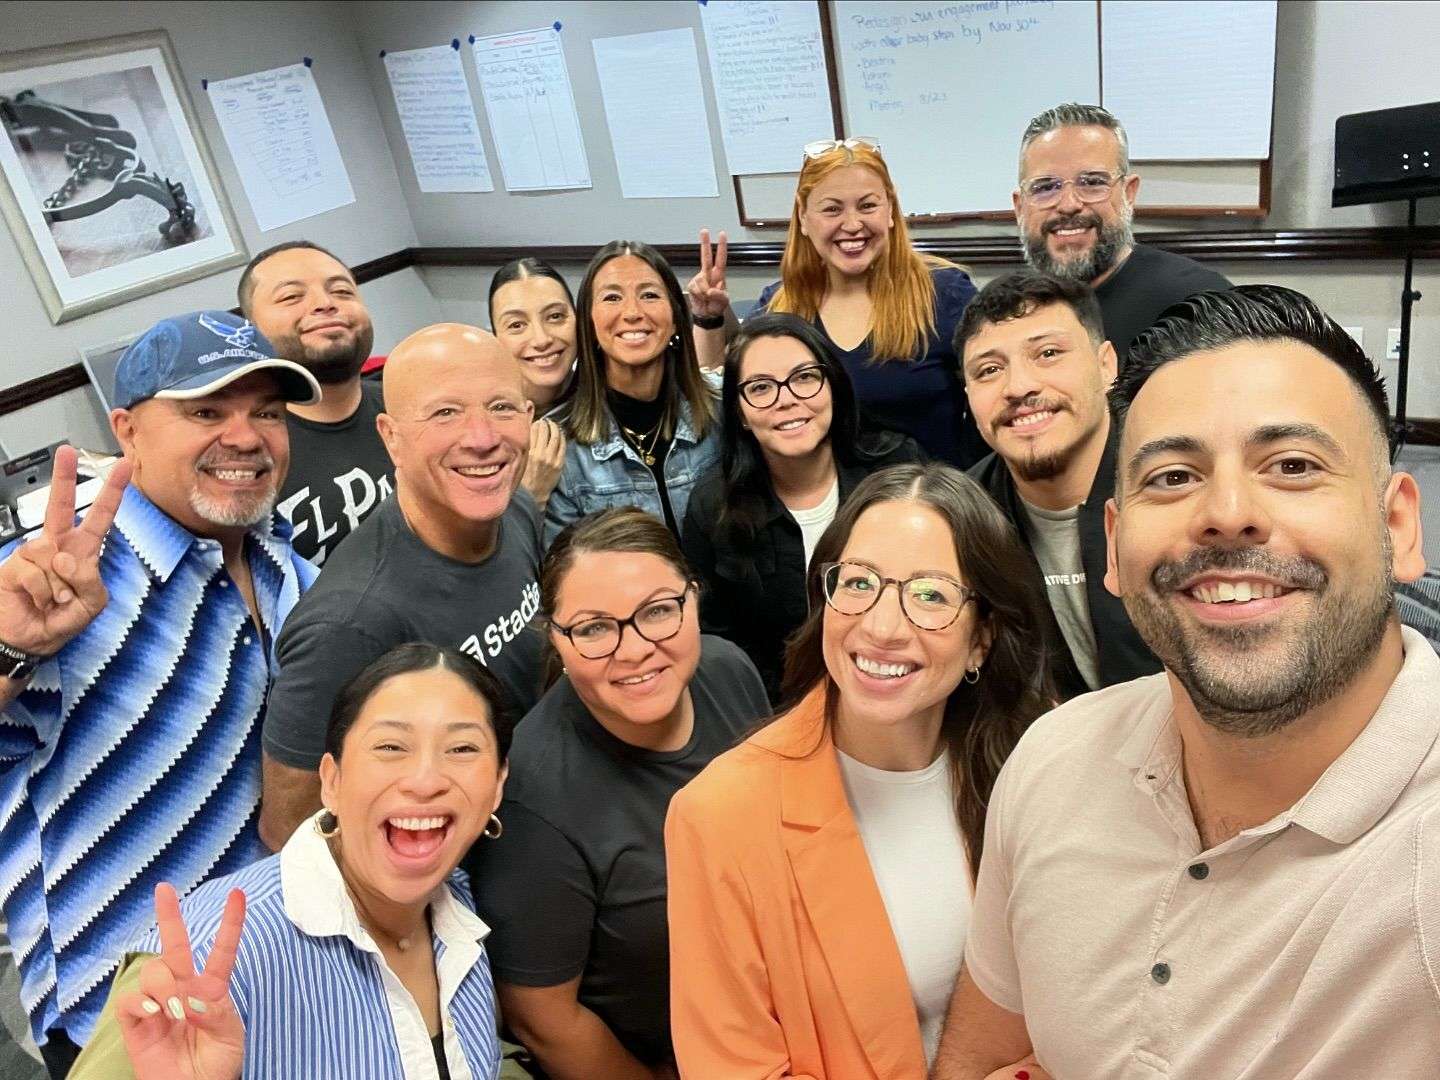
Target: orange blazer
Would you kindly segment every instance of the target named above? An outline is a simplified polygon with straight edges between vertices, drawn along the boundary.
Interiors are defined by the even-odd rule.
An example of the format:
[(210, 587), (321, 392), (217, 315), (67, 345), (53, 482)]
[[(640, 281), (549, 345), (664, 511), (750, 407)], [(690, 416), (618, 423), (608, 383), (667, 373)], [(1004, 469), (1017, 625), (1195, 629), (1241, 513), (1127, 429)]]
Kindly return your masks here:
[(685, 1080), (924, 1080), (926, 1064), (911, 991), (887, 913), (846, 798), (824, 711), (824, 688), (819, 688), (793, 710), (717, 759), (673, 798), (666, 822), (671, 979), (671, 1027), (678, 1065)]

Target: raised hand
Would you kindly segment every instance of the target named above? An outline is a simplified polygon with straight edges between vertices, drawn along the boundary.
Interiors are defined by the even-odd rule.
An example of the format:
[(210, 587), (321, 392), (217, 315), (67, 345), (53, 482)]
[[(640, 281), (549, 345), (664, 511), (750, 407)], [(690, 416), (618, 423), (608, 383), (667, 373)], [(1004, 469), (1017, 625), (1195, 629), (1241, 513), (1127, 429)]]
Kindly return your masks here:
[(718, 242), (712, 253), (709, 231), (703, 228), (700, 232), (700, 271), (686, 284), (693, 314), (704, 316), (723, 315), (729, 309), (730, 303), (726, 282), (726, 267), (728, 244), (726, 233), (722, 230), (718, 235)]
[(541, 507), (545, 505), (561, 474), (566, 447), (566, 440), (560, 425), (547, 418), (542, 418), (532, 423), (529, 434), (529, 452), (521, 483)]
[(44, 523), (41, 531), (17, 549), (0, 566), (0, 642), (42, 657), (55, 654), (98, 615), (109, 599), (99, 572), (100, 549), (116, 514), (131, 473), (129, 462), (121, 460), (113, 466), (100, 493), (80, 523), (75, 522), (77, 456), (73, 447), (61, 446), (56, 452)]
[(245, 1030), (227, 991), (245, 919), (245, 895), (238, 889), (230, 891), (214, 943), (202, 973), (195, 973), (190, 942), (174, 887), (162, 882), (155, 889), (155, 909), (162, 946), (161, 956), (145, 961), (141, 969), (140, 990), (127, 993), (117, 1001), (116, 1015), (136, 1080), (233, 1080), (242, 1074)]

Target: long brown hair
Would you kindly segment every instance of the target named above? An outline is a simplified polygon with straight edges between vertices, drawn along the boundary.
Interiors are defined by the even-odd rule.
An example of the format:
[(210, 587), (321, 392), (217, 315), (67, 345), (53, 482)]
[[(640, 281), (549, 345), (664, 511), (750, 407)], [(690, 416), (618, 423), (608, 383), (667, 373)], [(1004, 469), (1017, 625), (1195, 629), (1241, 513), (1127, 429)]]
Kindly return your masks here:
[(827, 687), (826, 723), (833, 722), (837, 693), (824, 662), (822, 640), (826, 606), (819, 566), (839, 560), (859, 517), (874, 504), (889, 501), (919, 502), (938, 513), (950, 528), (962, 577), (977, 592), (978, 628), (986, 627), (991, 642), (977, 683), (960, 682), (947, 700), (942, 727), (956, 792), (956, 814), (973, 870), (978, 870), (982, 853), (986, 810), (999, 770), (1030, 723), (1055, 704), (1041, 596), (1018, 532), (983, 489), (958, 470), (938, 463), (895, 465), (872, 474), (857, 486), (816, 545), (807, 584), (810, 614), (790, 640), (786, 655), (782, 696), (791, 707), (821, 684)]
[(886, 250), (868, 270), (868, 290), (872, 304), (871, 355), (875, 361), (911, 359), (935, 330), (935, 289), (930, 270), (955, 265), (943, 259), (922, 255), (914, 249), (888, 168), (877, 150), (862, 146), (838, 148), (804, 162), (798, 182), (781, 269), (781, 286), (770, 302), (768, 311), (794, 313), (811, 322), (817, 317), (828, 286), (828, 268), (801, 229), (801, 219), (811, 193), (818, 184), (837, 169), (856, 164), (875, 172), (883, 184), (893, 221)]
[(604, 354), (599, 345), (593, 322), (594, 282), (600, 270), (616, 257), (637, 256), (656, 272), (669, 299), (675, 334), (664, 353), (665, 373), (660, 393), (665, 404), (660, 423), (660, 440), (670, 439), (676, 429), (682, 401), (688, 406), (697, 439), (702, 438), (718, 420), (718, 398), (702, 378), (694, 342), (689, 308), (675, 274), (659, 251), (643, 242), (619, 240), (604, 245), (589, 262), (575, 303), (579, 349), (574, 392), (564, 418), (569, 435), (578, 443), (589, 445), (607, 436), (612, 420), (605, 396), (607, 385)]

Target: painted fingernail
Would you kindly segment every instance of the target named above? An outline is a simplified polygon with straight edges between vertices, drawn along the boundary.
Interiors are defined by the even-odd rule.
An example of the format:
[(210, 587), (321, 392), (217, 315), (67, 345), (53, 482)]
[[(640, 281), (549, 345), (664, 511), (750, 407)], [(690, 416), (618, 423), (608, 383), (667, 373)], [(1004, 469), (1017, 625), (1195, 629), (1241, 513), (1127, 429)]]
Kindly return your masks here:
[(185, 1020), (185, 1015), (183, 1007), (178, 997), (170, 997), (166, 1003), (170, 1014), (175, 1020)]
[(203, 1001), (192, 996), (187, 998), (187, 1002), (189, 1007), (193, 1012), (201, 1014), (207, 1013), (208, 1008)]
[(151, 999), (146, 998), (142, 1000), (141, 1005), (143, 1011), (149, 1015), (158, 1015), (161, 1011), (160, 1006)]
[(1030, 1080), (1030, 1075), (1028, 1071), (1024, 1070), (1020, 1070), (1015, 1073), (1015, 1080)]

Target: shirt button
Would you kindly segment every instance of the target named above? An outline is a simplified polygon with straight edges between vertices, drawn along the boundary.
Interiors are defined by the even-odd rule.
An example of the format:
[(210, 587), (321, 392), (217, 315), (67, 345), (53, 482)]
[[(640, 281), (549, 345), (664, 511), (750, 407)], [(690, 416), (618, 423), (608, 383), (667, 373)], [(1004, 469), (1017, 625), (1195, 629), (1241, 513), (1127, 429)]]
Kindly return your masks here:
[(1208, 876), (1209, 872), (1209, 866), (1205, 863), (1201, 862), (1189, 866), (1188, 871), (1190, 876), (1197, 881), (1205, 880)]
[(1171, 976), (1171, 971), (1170, 966), (1166, 963), (1162, 962), (1155, 964), (1152, 968), (1150, 973), (1152, 978), (1157, 984), (1164, 985), (1168, 982)]
[(229, 586), (229, 582), (221, 578), (218, 583), (220, 587), (225, 588)]
[(242, 644), (247, 645), (247, 646), (251, 644), (251, 636), (247, 634), (242, 639)]

